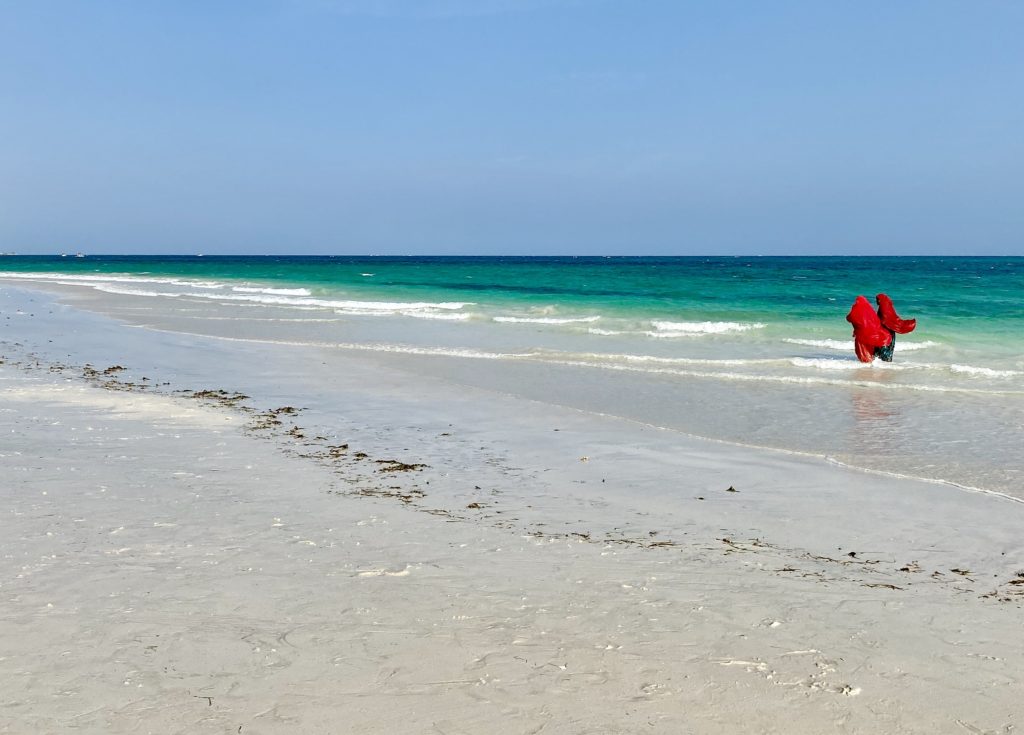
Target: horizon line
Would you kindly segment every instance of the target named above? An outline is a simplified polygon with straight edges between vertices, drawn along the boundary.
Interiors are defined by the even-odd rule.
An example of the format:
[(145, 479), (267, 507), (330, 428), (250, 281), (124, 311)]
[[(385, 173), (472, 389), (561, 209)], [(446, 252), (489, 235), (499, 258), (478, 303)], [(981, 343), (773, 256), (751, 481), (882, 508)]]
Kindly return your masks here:
[(924, 253), (889, 254), (849, 254), (841, 253), (821, 254), (803, 253), (781, 254), (759, 254), (755, 253), (721, 254), (706, 253), (694, 254), (524, 254), (511, 253), (489, 254), (456, 253), (442, 254), (420, 253), (236, 253), (178, 253), (174, 252), (152, 253), (86, 253), (78, 251), (74, 253), (49, 252), (35, 253), (0, 252), (0, 257), (53, 257), (78, 259), (93, 257), (145, 257), (150, 258), (173, 257), (187, 257), (244, 258), (257, 257), (280, 258), (284, 257), (327, 258), (353, 257), (358, 258), (527, 258), (543, 259), (564, 258), (618, 259), (659, 258), (840, 258), (885, 259), (915, 257), (940, 258), (1024, 258), (1024, 254), (946, 254)]

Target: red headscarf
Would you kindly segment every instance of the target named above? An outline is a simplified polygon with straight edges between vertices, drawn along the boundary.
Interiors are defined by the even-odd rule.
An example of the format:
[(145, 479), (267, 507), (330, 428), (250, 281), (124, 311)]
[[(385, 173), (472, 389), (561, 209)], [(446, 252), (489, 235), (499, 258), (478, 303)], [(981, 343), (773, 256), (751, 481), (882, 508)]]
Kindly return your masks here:
[(916, 326), (916, 319), (911, 319), (907, 320), (901, 319), (896, 313), (891, 298), (883, 293), (876, 295), (876, 301), (878, 305), (878, 315), (883, 326), (899, 334), (905, 334), (913, 331)]
[(853, 333), (856, 355), (861, 362), (871, 362), (874, 357), (874, 348), (887, 346), (892, 338), (891, 334), (884, 328), (878, 315), (864, 296), (859, 295), (845, 319), (853, 325)]

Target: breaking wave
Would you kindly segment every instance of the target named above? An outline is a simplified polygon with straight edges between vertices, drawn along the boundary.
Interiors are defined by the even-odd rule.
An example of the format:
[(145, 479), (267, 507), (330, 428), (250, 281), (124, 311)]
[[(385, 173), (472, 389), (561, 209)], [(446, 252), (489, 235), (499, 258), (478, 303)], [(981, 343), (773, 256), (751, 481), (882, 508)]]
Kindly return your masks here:
[(998, 370), (989, 368), (972, 366), (968, 365), (953, 364), (949, 366), (952, 372), (977, 377), (1000, 378), (1008, 378), (1024, 375), (1021, 371), (1007, 370)]
[(311, 296), (311, 291), (304, 288), (282, 288), (262, 287), (234, 286), (231, 291), (242, 293), (260, 294), (290, 296)]
[(897, 364), (881, 361), (876, 361), (869, 363), (864, 363), (854, 359), (824, 358), (798, 358), (789, 359), (790, 364), (797, 367), (806, 367), (827, 370), (856, 370), (865, 369), (902, 370), (912, 366), (904, 364)]
[(600, 320), (602, 316), (593, 316), (574, 318), (532, 317), (495, 316), (492, 321), (503, 323), (520, 323), (549, 324), (554, 325), (576, 323), (591, 323)]
[(724, 322), (723, 321), (683, 322), (661, 321), (652, 321), (651, 324), (656, 331), (647, 333), (652, 336), (666, 336), (708, 334), (720, 334), (734, 332), (743, 332), (763, 328), (767, 325), (760, 323)]
[[(849, 351), (853, 349), (853, 340), (824, 339), (818, 340), (810, 339), (786, 338), (781, 341), (791, 344), (837, 350)], [(901, 340), (897, 342), (896, 351), (911, 351), (930, 348), (938, 346), (940, 343), (932, 341), (913, 342)]]

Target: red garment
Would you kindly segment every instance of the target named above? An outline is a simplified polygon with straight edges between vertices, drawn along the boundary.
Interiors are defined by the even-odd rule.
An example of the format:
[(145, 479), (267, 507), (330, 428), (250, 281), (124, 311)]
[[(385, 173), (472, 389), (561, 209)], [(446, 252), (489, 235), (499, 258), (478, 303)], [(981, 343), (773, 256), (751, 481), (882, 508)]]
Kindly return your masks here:
[(846, 318), (853, 326), (853, 334), (856, 355), (861, 362), (869, 362), (873, 361), (875, 348), (883, 347), (889, 344), (893, 336), (885, 329), (878, 315), (864, 296), (859, 295)]
[(916, 319), (903, 320), (895, 312), (891, 298), (882, 292), (876, 296), (876, 302), (878, 305), (878, 316), (883, 326), (899, 334), (905, 334), (913, 331), (916, 326)]

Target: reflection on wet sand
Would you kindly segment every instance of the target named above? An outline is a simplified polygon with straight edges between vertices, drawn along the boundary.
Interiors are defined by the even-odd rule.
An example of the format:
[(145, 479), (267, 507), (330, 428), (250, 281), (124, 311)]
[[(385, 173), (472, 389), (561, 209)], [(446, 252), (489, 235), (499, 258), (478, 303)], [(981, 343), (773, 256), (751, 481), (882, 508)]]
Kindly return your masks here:
[(854, 453), (876, 456), (889, 454), (894, 441), (899, 437), (903, 415), (890, 391), (868, 388), (862, 388), (851, 391), (851, 414), (853, 421), (850, 437)]

